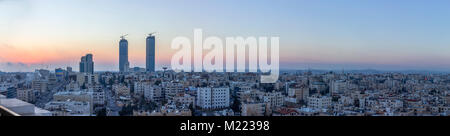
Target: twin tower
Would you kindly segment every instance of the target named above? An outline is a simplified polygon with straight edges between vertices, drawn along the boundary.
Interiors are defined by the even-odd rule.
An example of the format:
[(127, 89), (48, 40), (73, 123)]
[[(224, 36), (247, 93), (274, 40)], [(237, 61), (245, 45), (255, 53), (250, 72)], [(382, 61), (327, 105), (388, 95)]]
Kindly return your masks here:
[[(146, 38), (146, 71), (149, 72), (154, 72), (155, 70), (155, 37), (152, 32), (152, 34), (149, 34)], [(121, 35), (121, 39), (119, 43), (119, 68), (120, 72), (129, 72), (130, 66), (128, 59), (128, 42), (125, 38), (126, 35), (122, 36)]]

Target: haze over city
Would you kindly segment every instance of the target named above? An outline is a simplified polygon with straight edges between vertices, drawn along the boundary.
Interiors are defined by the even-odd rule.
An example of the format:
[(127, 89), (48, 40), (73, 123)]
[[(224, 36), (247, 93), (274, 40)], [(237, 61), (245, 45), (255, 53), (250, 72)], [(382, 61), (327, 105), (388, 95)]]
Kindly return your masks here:
[(156, 32), (156, 67), (169, 66), (172, 55), (177, 51), (170, 48), (171, 40), (178, 36), (192, 37), (194, 28), (203, 28), (204, 37), (217, 36), (221, 38), (241, 36), (280, 36), (280, 68), (301, 69), (311, 68), (322, 69), (369, 69), (392, 70), (425, 70), (448, 71), (450, 67), (450, 26), (450, 16), (448, 8), (450, 1), (444, 0), (425, 1), (419, 0), (379, 0), (375, 1), (347, 0), (338, 1), (302, 0), (268, 1), (270, 0), (228, 1), (205, 1), (201, 0), (187, 1), (180, 0), (170, 1), (155, 1), (133, 0), (125, 1), (111, 0), (0, 0), (0, 60), (0, 71), (9, 72), (26, 72), (41, 68), (51, 69), (70, 66), (77, 70), (80, 57), (88, 53), (93, 53), (96, 71), (118, 71), (120, 35), (128, 34), (130, 67), (145, 67), (145, 36), (151, 32)]

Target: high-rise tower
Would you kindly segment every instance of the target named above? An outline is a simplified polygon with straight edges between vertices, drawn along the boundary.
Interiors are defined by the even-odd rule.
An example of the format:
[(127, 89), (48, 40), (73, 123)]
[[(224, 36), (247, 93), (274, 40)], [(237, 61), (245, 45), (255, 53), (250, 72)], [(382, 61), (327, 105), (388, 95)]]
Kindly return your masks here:
[(154, 72), (155, 70), (155, 37), (152, 32), (151, 34), (148, 35), (146, 39), (146, 71), (149, 72)]
[(82, 56), (80, 62), (80, 72), (84, 73), (88, 73), (93, 74), (94, 72), (94, 68), (93, 55), (91, 54), (86, 54), (86, 56)]
[(122, 72), (127, 72), (127, 66), (129, 66), (128, 57), (128, 42), (125, 38), (126, 35), (123, 35), (122, 37), (121, 35), (121, 39), (119, 43), (119, 71)]

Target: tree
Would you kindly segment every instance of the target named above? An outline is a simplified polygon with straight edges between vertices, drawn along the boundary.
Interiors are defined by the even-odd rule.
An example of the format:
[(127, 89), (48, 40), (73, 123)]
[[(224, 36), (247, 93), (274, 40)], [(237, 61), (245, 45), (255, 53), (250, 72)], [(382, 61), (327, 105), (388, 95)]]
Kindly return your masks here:
[(354, 101), (354, 105), (355, 107), (359, 107), (360, 106), (359, 103), (360, 105), (359, 99), (355, 99)]
[(133, 83), (130, 83), (130, 87), (129, 85), (130, 89), (130, 93), (134, 94), (135, 90)]
[(107, 116), (106, 112), (106, 108), (102, 108), (101, 110), (97, 111), (96, 115), (99, 116)]
[(144, 108), (146, 110), (150, 111), (154, 110), (157, 106), (157, 104), (155, 102), (151, 101), (147, 103), (146, 104)]
[(120, 83), (124, 83), (125, 79), (125, 77), (123, 76), (121, 76), (119, 77)]
[(154, 85), (155, 85), (159, 86), (161, 84), (161, 80), (156, 80), (158, 81), (155, 81)]
[(137, 108), (137, 107), (131, 105), (127, 105), (123, 107), (121, 111), (119, 111), (119, 115), (122, 116), (129, 116), (133, 114), (133, 110)]
[(114, 81), (112, 78), (110, 80), (109, 78), (108, 85), (113, 85)]
[(83, 84), (81, 87), (81, 89), (87, 89), (86, 84)]
[(14, 76), (16, 77), (15, 78), (19, 80), (20, 80), (24, 79), (18, 74)]
[(189, 109), (191, 110), (192, 114), (195, 110), (193, 106), (193, 104), (189, 104)]
[(233, 106), (232, 104), (231, 109), (233, 109), (233, 111), (236, 111), (234, 112), (239, 111), (240, 111), (240, 107), (241, 103), (238, 99), (235, 98), (233, 102)]

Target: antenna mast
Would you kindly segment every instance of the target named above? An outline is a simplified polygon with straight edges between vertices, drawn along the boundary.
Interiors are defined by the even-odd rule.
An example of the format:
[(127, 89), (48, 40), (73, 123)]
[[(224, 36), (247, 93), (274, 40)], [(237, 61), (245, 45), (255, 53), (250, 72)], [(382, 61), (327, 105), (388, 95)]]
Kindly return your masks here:
[(127, 34), (120, 36), (121, 39), (125, 39), (126, 36), (128, 36), (128, 34)]
[(149, 33), (148, 36), (151, 37), (152, 36), (156, 36), (154, 35), (158, 32), (151, 32), (153, 33)]

